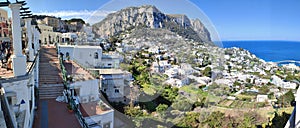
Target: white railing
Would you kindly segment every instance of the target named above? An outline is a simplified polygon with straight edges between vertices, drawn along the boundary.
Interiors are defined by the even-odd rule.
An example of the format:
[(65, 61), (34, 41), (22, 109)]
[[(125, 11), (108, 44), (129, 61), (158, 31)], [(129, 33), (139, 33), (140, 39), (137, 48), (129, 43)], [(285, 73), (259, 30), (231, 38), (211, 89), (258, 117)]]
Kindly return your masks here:
[(295, 107), (289, 119), (284, 128), (295, 128), (295, 119), (296, 111), (296, 107)]

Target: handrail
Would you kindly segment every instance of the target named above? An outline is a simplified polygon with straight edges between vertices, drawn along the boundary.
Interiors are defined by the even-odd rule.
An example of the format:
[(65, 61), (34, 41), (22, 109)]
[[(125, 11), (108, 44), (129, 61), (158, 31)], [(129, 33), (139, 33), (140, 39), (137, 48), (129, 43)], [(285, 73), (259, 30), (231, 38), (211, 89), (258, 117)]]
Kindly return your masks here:
[(32, 71), (37, 62), (36, 63), (38, 56), (39, 58), (39, 52), (38, 52), (35, 57), (32, 64), (29, 69), (26, 73), (25, 75), (19, 76), (15, 76), (8, 78), (0, 78), (1, 83), (5, 83), (18, 80), (28, 79), (30, 74)]
[(36, 63), (38, 56), (39, 58), (39, 52), (37, 52), (33, 61), (33, 63), (30, 67), (27, 73), (25, 74), (27, 75), (31, 72), (33, 68), (36, 64), (37, 62)]
[(99, 76), (99, 72), (90, 70), (84, 66), (78, 61), (74, 58), (71, 59), (79, 66), (86, 71), (90, 73), (93, 77), (98, 78)]
[(295, 126), (295, 121), (296, 111), (296, 107), (295, 107), (291, 115), (284, 128), (294, 128)]
[[(66, 91), (67, 89), (67, 98), (69, 102), (69, 103), (74, 111), (76, 116), (79, 120), (79, 121), (83, 128), (89, 128), (89, 126), (86, 122), (82, 115), (82, 114), (77, 106), (75, 102), (71, 96), (71, 94), (69, 94), (70, 90), (70, 86), (67, 80), (67, 72), (64, 65), (63, 64), (63, 59), (60, 55), (59, 57), (59, 61), (61, 69), (61, 71), (63, 78), (63, 84)], [(57, 44), (56, 47), (58, 50)]]

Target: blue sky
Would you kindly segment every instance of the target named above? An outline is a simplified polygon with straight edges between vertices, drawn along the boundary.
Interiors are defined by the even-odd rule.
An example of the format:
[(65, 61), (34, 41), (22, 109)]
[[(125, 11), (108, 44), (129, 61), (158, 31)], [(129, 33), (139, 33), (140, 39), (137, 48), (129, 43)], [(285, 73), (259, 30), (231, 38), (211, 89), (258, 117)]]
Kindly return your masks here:
[[(136, 6), (144, 4), (154, 4), (162, 11), (166, 13), (185, 14), (192, 18), (200, 18), (207, 25), (211, 32), (216, 36), (218, 32), (220, 40), (293, 40), (300, 41), (300, 0), (192, 0), (188, 2), (184, 0), (116, 0), (112, 1), (108, 0), (33, 0), (27, 0), (28, 5), (35, 14), (48, 14), (58, 16), (64, 18), (77, 17), (81, 17), (92, 23), (104, 17), (109, 13), (131, 5), (132, 6)], [(98, 18), (89, 18), (91, 14), (93, 14)], [(94, 11), (99, 9), (102, 10), (94, 14)]]

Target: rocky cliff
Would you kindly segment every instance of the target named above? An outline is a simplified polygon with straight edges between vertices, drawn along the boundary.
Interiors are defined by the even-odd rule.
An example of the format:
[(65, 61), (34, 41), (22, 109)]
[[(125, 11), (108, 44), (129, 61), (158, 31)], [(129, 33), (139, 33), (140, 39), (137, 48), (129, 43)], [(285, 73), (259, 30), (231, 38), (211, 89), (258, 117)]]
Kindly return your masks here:
[(107, 37), (111, 35), (115, 35), (121, 32), (138, 28), (151, 28), (153, 29), (160, 28), (169, 30), (185, 38), (190, 39), (197, 41), (207, 42), (211, 42), (210, 34), (208, 31), (199, 19), (194, 20), (190, 20), (186, 15), (176, 14), (177, 15), (165, 14), (163, 13), (154, 6), (150, 5), (145, 5), (138, 7), (129, 7), (108, 15), (105, 19), (93, 25), (93, 31), (101, 37)]

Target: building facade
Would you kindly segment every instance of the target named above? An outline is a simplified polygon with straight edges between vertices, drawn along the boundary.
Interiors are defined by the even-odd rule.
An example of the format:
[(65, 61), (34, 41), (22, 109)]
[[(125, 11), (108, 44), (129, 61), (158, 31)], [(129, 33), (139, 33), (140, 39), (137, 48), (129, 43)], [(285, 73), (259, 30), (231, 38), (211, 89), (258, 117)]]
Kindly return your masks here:
[(39, 24), (38, 27), (39, 27), (41, 31), (40, 40), (42, 45), (52, 45), (56, 43), (58, 43), (62, 41), (62, 33), (58, 32), (55, 32), (53, 31), (53, 27), (51, 26), (46, 25), (42, 24)]
[(8, 15), (6, 10), (0, 8), (0, 41), (5, 42), (3, 41), (8, 42), (10, 41), (11, 30), (10, 27), (10, 23), (11, 23), (9, 19), (8, 20)]

